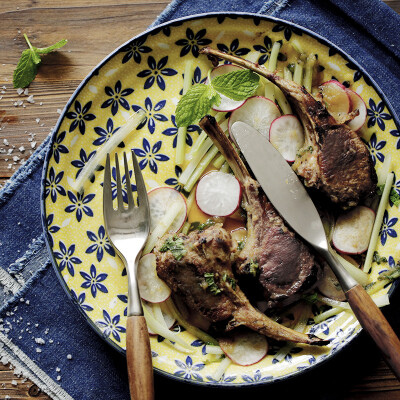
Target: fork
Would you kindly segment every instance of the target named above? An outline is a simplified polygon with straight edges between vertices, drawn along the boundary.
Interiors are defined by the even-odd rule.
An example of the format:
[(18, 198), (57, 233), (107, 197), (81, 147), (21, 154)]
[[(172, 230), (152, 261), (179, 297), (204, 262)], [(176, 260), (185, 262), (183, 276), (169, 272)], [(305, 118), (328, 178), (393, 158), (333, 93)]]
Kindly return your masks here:
[(137, 266), (145, 243), (149, 234), (150, 213), (146, 189), (139, 165), (133, 150), (132, 157), (138, 197), (138, 206), (135, 206), (133, 198), (126, 153), (124, 151), (124, 163), (126, 190), (128, 205), (124, 205), (122, 190), (122, 184), (117, 153), (115, 156), (117, 199), (117, 209), (113, 209), (113, 203), (111, 183), (110, 157), (108, 153), (104, 173), (103, 196), (103, 211), (106, 230), (112, 244), (125, 265), (128, 278), (128, 300), (126, 334), (126, 351), (130, 394), (132, 400), (150, 400), (154, 398), (153, 370), (149, 337), (140, 297), (137, 279)]

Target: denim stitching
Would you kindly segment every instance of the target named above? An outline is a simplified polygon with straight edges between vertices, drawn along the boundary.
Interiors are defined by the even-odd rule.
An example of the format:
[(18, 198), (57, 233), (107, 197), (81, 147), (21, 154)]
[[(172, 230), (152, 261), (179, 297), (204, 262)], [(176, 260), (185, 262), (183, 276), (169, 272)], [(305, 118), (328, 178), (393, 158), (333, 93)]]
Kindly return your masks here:
[(278, 12), (286, 6), (288, 5), (289, 1), (290, 0), (269, 0), (264, 3), (264, 4), (262, 8), (257, 12), (261, 14), (266, 14), (271, 16), (275, 16)]

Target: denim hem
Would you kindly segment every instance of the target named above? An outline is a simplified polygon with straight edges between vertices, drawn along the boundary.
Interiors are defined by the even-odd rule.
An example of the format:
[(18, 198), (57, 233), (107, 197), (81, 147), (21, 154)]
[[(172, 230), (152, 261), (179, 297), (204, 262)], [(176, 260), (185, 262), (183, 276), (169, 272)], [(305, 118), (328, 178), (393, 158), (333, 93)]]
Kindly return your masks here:
[(52, 379), (40, 368), (17, 346), (7, 336), (0, 332), (0, 356), (2, 360), (12, 365), (15, 375), (20, 375), (31, 380), (34, 383), (44, 392), (50, 396), (55, 400), (73, 400), (73, 398), (59, 385)]
[(279, 11), (280, 11), (289, 4), (290, 0), (269, 0), (264, 3), (264, 4), (262, 8), (257, 12), (261, 14), (266, 14), (272, 16), (276, 16)]

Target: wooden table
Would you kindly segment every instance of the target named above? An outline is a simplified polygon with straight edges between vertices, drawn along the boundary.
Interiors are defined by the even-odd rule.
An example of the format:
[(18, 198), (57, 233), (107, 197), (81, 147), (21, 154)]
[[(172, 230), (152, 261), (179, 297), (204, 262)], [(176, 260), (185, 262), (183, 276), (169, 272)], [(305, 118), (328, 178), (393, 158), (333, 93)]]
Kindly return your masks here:
[[(6, 149), (7, 153), (0, 153), (0, 185), (4, 184), (45, 138), (57, 121), (59, 113), (77, 86), (93, 67), (117, 46), (145, 29), (168, 4), (171, 0), (69, 0), (64, 2), (55, 0), (0, 0), (0, 148)], [(400, 399), (400, 384), (385, 364), (370, 340), (364, 335), (352, 349), (323, 369), (314, 382), (310, 381), (310, 390), (327, 392), (324, 398), (352, 400), (359, 399), (389, 400)], [(33, 95), (34, 103), (27, 103), (27, 95), (19, 97), (12, 85), (12, 74), (21, 53), (27, 47), (22, 33), (27, 33), (33, 44), (52, 44), (62, 38), (68, 38), (69, 42), (62, 52), (50, 54), (45, 57), (35, 80), (29, 87), (29, 94)], [(33, 384), (15, 376), (9, 365), (0, 365), (0, 398), (25, 399), (34, 397), (38, 399), (50, 399)], [(400, 0), (385, 0), (393, 9), (400, 13)], [(155, 382), (160, 386), (174, 390), (170, 383), (158, 377)], [(286, 389), (270, 389), (264, 391), (267, 395), (284, 394)], [(328, 397), (337, 385), (342, 387), (340, 396)], [(356, 358), (367, 351), (369, 355), (368, 360), (359, 359), (353, 362), (352, 358)], [(22, 100), (25, 106), (17, 104)], [(6, 154), (12, 149), (12, 154)]]

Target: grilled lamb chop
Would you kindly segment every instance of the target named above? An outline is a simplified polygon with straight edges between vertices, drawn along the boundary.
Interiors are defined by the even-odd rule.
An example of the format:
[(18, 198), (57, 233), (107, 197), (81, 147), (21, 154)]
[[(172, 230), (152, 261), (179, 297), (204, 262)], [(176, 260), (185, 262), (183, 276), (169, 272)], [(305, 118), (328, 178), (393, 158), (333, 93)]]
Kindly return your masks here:
[(318, 189), (342, 208), (348, 208), (356, 205), (365, 198), (375, 193), (377, 181), (376, 173), (368, 149), (359, 136), (345, 124), (340, 124), (331, 116), (322, 102), (318, 101), (300, 85), (282, 78), (275, 73), (268, 71), (265, 67), (231, 55), (206, 47), (199, 52), (206, 54), (214, 61), (216, 57), (224, 59), (252, 70), (270, 80), (280, 88), (294, 108), (302, 122), (305, 134), (305, 142), (303, 147), (299, 152), (293, 167), (297, 174), (303, 178), (306, 186)]
[(277, 323), (252, 307), (249, 301), (236, 282), (232, 270), (232, 255), (235, 251), (231, 236), (219, 223), (202, 231), (192, 231), (188, 235), (180, 234), (168, 234), (159, 240), (154, 252), (156, 256), (157, 274), (174, 292), (182, 297), (189, 308), (196, 310), (212, 323), (225, 322), (227, 331), (239, 326), (245, 326), (273, 339), (318, 345), (326, 345), (330, 341), (323, 340), (311, 334), (307, 335), (297, 332)]
[(258, 182), (251, 177), (246, 167), (231, 143), (213, 117), (206, 116), (199, 122), (202, 128), (214, 142), (229, 164), (235, 175), (242, 185), (244, 194), (243, 205), (247, 213), (247, 237), (245, 245), (236, 260), (236, 273), (243, 276), (252, 276), (257, 277), (269, 308), (286, 305), (299, 299), (301, 295), (313, 288), (321, 277), (321, 268), (308, 248), (285, 224), (262, 190)]

